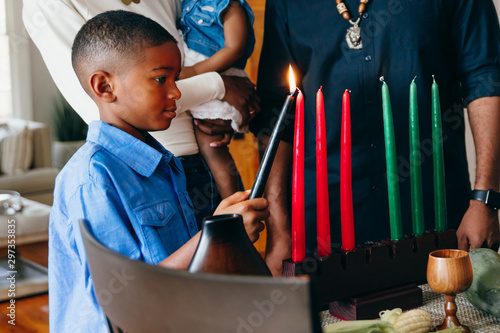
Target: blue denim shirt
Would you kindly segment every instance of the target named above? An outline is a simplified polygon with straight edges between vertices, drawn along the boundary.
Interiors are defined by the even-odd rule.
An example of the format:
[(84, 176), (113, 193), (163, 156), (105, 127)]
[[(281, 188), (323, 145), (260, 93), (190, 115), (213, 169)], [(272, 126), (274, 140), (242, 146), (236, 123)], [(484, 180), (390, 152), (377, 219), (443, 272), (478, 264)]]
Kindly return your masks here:
[[(220, 15), (227, 7), (231, 0), (181, 0), (182, 6), (182, 12), (178, 21), (178, 27), (182, 30), (187, 46), (191, 49), (209, 57), (224, 47), (225, 43), (224, 38), (223, 21), (222, 23)], [(251, 55), (254, 49), (255, 39), (253, 28), (254, 16), (250, 7), (245, 0), (239, 0), (241, 4), (247, 13), (248, 35), (244, 58), (240, 59), (233, 67), (244, 69), (247, 60)]]
[(88, 220), (96, 237), (108, 247), (131, 258), (157, 264), (179, 248), (198, 232), (191, 202), (186, 191), (186, 181), (180, 161), (147, 134), (147, 144), (120, 130), (99, 121), (90, 124), (86, 143), (71, 159), (57, 177), (54, 202), (50, 217), (49, 236), (49, 299), (51, 332), (107, 332), (104, 315), (97, 302), (98, 297), (104, 302), (109, 295), (101, 291), (94, 292), (77, 220), (84, 218)]

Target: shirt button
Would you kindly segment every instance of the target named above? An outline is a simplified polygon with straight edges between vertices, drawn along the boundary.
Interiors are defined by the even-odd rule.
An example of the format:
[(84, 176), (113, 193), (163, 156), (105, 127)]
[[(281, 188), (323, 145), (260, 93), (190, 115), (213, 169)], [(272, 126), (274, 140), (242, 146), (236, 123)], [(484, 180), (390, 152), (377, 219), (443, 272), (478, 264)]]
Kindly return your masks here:
[(372, 56), (371, 55), (367, 55), (364, 59), (366, 60), (364, 61), (371, 61), (372, 60)]
[(364, 13), (363, 15), (363, 19), (364, 17), (365, 19), (369, 17), (369, 14), (368, 13)]
[(157, 215), (159, 219), (163, 219), (164, 216), (163, 215), (160, 211)]
[(377, 191), (378, 190), (378, 186), (374, 185), (371, 187), (371, 191)]
[(189, 225), (192, 230), (194, 228), (194, 224), (191, 222)]
[(199, 21), (198, 19), (198, 24), (202, 24), (203, 22), (203, 21), (201, 18)]
[(371, 143), (370, 146), (370, 147), (374, 149), (378, 147), (377, 146), (375, 143)]

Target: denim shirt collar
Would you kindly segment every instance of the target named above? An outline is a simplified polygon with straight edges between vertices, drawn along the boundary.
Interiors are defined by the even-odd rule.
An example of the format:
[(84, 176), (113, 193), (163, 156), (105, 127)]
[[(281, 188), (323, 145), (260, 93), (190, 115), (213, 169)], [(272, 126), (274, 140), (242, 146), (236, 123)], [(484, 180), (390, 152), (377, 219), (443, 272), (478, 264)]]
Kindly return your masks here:
[(94, 121), (89, 124), (87, 136), (87, 141), (99, 145), (113, 154), (120, 159), (136, 172), (146, 177), (150, 177), (156, 169), (163, 158), (165, 162), (175, 168), (180, 169), (179, 165), (171, 152), (167, 150), (156, 140), (148, 133), (145, 133), (146, 142), (141, 141), (129, 134), (115, 127), (101, 121)]

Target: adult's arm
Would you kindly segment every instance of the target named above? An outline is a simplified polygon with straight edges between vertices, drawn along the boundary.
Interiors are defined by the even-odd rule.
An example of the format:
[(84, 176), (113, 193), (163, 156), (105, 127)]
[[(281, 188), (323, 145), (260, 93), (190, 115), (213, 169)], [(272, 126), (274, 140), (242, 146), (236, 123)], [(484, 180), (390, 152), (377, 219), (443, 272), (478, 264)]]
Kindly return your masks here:
[[(492, 189), (498, 192), (500, 181), (500, 135), (500, 97), (485, 97), (473, 101), (468, 105), (468, 112), (471, 129), (474, 139), (474, 143), (476, 154), (476, 177), (474, 185), (474, 189), (485, 190)], [(471, 200), (470, 205), (457, 231), (457, 235), (460, 249), (468, 250), (481, 247), (484, 245), (491, 247), (495, 243), (500, 241), (499, 221), (498, 212), (493, 210), (480, 201), (475, 200)]]
[[(289, 83), (287, 79), (288, 68), (291, 63), (297, 78), (302, 76), (300, 65), (295, 62), (296, 57), (291, 50), (292, 41), (288, 33), (287, 10), (287, 0), (266, 0), (264, 41), (260, 58), (257, 85), (257, 91), (261, 100), (261, 110), (249, 126), (258, 139), (263, 151), (271, 134), (286, 96), (289, 92)], [(280, 143), (266, 186), (264, 195), (268, 200), (271, 214), (266, 223), (267, 232), (266, 261), (274, 276), (282, 275), (282, 260), (289, 258), (291, 253), (290, 217), (287, 204), (289, 196), (288, 189), (289, 176), (291, 171), (291, 162), (293, 135), (294, 113), (293, 110), (286, 119)], [(302, 82), (299, 78), (296, 82)]]
[[(267, 232), (265, 259), (268, 266), (274, 276), (282, 276), (282, 261), (291, 257), (291, 244), (290, 215), (287, 208), (288, 196), (288, 184), (292, 159), (292, 145), (282, 140), (278, 147), (276, 154), (268, 179), (265, 190), (265, 196), (269, 202), (270, 209), (272, 209), (271, 214), (266, 222)], [(269, 136), (263, 134), (259, 139), (259, 144), (265, 149), (269, 140)]]
[[(70, 104), (86, 123), (99, 119), (99, 113), (96, 105), (83, 89), (71, 65), (71, 49), (74, 38), (81, 27), (86, 21), (85, 17), (68, 1), (60, 0), (45, 1), (41, 0), (23, 0), (23, 21), (31, 38), (39, 50), (50, 73), (57, 87)], [(215, 99), (223, 99), (226, 93), (224, 80), (216, 73), (211, 72), (185, 80), (178, 81), (178, 86), (181, 92), (182, 96), (178, 103), (178, 113), (187, 110), (191, 107)]]
[[(498, 136), (500, 125), (500, 29), (494, 5), (491, 0), (481, 0), (472, 2), (465, 0), (454, 2), (453, 10), (452, 35), (456, 57), (456, 72), (461, 84), (462, 94), (468, 107), (469, 118), (476, 151), (476, 178), (473, 185), (473, 189), (499, 189), (500, 165), (500, 141)], [(496, 241), (500, 240), (497, 212), (493, 211), (480, 202), (471, 200), (469, 207), (457, 231), (458, 242), (459, 248), (466, 250), (480, 247), (485, 245), (490, 246)]]

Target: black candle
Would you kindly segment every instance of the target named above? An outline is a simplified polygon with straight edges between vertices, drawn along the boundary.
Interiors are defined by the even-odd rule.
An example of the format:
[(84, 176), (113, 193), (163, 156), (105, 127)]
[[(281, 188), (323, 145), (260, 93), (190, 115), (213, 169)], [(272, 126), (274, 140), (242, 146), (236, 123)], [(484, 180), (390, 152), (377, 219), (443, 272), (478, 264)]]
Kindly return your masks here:
[(289, 111), (290, 110), (296, 95), (297, 91), (294, 80), (292, 71), (290, 66), (290, 93), (287, 97), (279, 115), (278, 119), (274, 127), (259, 167), (249, 198), (252, 199), (262, 197), (265, 187), (279, 143), (284, 126), (284, 120)]

